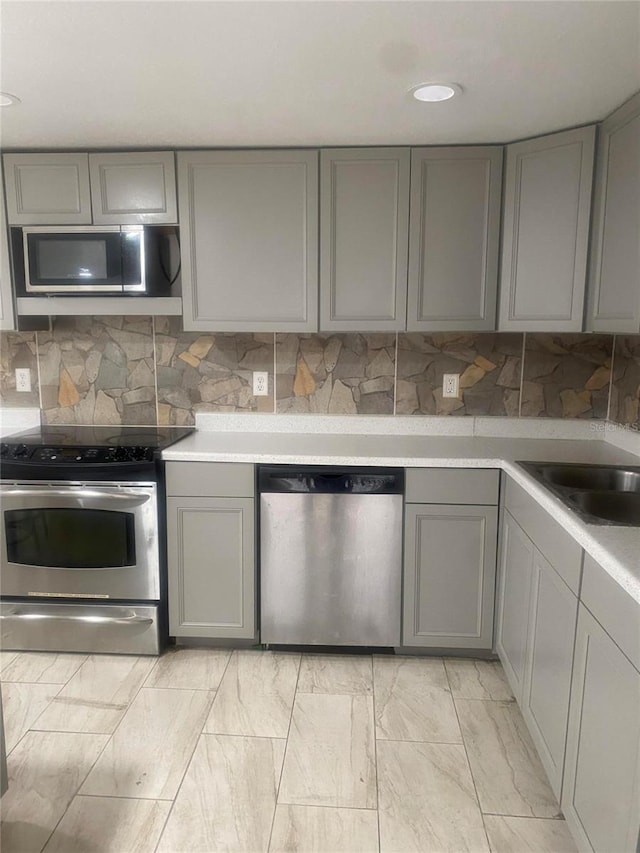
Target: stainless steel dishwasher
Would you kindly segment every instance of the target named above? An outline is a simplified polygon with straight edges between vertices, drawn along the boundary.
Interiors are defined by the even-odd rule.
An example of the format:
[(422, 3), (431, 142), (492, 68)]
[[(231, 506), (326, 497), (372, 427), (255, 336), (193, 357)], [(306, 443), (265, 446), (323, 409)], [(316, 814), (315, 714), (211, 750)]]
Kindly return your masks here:
[(260, 512), (261, 641), (266, 644), (360, 646), (387, 647), (400, 645), (402, 530), (404, 470), (395, 468), (261, 466), (259, 470)]

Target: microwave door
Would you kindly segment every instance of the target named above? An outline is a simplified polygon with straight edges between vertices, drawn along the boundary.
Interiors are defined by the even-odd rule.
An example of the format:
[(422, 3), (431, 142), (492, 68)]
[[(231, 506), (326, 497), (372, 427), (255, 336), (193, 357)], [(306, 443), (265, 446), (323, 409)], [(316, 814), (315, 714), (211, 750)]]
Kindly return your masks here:
[[(84, 228), (29, 228), (23, 230), (25, 270), (25, 288), (27, 292), (61, 294), (123, 292), (123, 237), (118, 226), (107, 226), (99, 229)], [(135, 261), (135, 236), (130, 242), (127, 264), (129, 271)], [(127, 276), (132, 279), (132, 272)]]

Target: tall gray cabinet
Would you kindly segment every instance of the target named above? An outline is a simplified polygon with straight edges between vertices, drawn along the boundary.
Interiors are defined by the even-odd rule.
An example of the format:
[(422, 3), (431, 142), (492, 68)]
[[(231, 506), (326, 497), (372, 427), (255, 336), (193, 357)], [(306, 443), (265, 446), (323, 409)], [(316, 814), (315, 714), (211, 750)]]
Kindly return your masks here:
[(405, 330), (406, 324), (407, 263), (409, 198), (410, 153), (408, 148), (346, 148), (321, 150), (320, 222), (320, 331), (347, 330)]
[(493, 640), (493, 613), (497, 536), (498, 473), (494, 471), (431, 469), (407, 469), (405, 518), (403, 646), (491, 649)]
[(256, 631), (256, 589), (254, 470), (253, 465), (237, 463), (169, 462), (167, 466), (167, 520), (169, 633), (175, 637), (237, 638), (254, 639)]
[(590, 326), (593, 331), (632, 333), (640, 332), (640, 254), (638, 247), (640, 240), (640, 92), (604, 121), (600, 128), (594, 198), (590, 276)]
[(318, 152), (314, 150), (234, 150), (230, 151), (187, 151), (178, 153), (179, 210), (181, 227), (184, 328), (188, 330), (251, 331), (317, 331), (318, 273)]
[(582, 330), (590, 214), (595, 132), (595, 125), (507, 145), (506, 156), (500, 286), (499, 330), (527, 331), (578, 331)]
[(490, 330), (495, 328), (503, 150), (501, 146), (480, 146), (474, 147), (418, 148), (412, 150), (407, 330), (412, 331), (455, 330)]

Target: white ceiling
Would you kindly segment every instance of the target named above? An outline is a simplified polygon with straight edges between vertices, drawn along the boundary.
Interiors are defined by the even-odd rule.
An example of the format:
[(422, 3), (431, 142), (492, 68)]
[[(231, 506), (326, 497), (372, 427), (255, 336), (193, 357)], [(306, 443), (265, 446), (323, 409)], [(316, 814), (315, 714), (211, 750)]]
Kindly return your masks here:
[[(508, 141), (600, 119), (640, 88), (640, 2), (567, 0), (429, 1), (265, 0), (146, 0), (1, 0), (0, 88), (21, 97), (22, 104), (1, 110), (2, 142), (4, 148), (179, 147), (468, 143)], [(406, 91), (424, 80), (454, 81), (464, 87), (463, 97), (441, 104), (419, 104)]]

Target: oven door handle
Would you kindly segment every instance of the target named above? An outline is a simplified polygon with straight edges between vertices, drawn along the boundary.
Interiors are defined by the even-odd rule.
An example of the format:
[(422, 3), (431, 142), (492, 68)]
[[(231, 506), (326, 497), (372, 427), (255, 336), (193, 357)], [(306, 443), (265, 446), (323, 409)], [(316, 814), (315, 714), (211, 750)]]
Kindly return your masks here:
[(0, 615), (0, 620), (22, 620), (26, 619), (47, 620), (53, 620), (57, 622), (89, 622), (98, 624), (133, 625), (148, 625), (152, 624), (154, 620), (152, 618), (133, 615), (126, 617), (114, 617), (92, 616), (88, 615), (82, 616), (66, 616), (51, 614), (33, 614), (13, 611), (12, 613)]
[(87, 499), (92, 500), (106, 500), (110, 502), (115, 502), (123, 506), (134, 506), (141, 505), (151, 499), (152, 495), (150, 491), (142, 491), (138, 492), (130, 491), (121, 493), (101, 491), (86, 489), (74, 489), (70, 487), (66, 489), (2, 489), (4, 500), (16, 498), (53, 499), (61, 499), (74, 501)]

